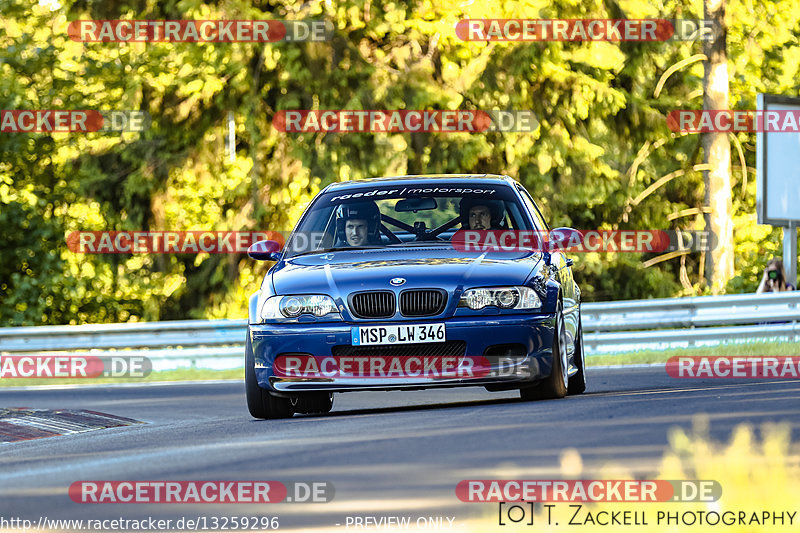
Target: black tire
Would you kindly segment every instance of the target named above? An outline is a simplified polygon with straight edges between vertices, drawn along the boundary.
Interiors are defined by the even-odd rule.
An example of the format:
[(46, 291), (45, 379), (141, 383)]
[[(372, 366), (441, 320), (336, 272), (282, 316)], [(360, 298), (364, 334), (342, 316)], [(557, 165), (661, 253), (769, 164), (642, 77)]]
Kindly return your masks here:
[(573, 357), (574, 364), (579, 371), (568, 379), (568, 395), (575, 395), (582, 394), (586, 389), (585, 362), (584, 347), (582, 327), (582, 321), (579, 314), (579, 320), (578, 331), (575, 343), (575, 351)]
[(566, 330), (564, 320), (562, 303), (558, 302), (556, 310), (552, 352), (553, 350), (553, 364), (550, 376), (541, 383), (533, 387), (520, 389), (520, 398), (525, 401), (563, 398), (567, 395), (566, 344)]
[(252, 345), (249, 336), (246, 341), (245, 354), (245, 378), (247, 405), (250, 413), (254, 418), (265, 419), (273, 419), (288, 418), (294, 415), (291, 399), (273, 396), (269, 391), (265, 390), (258, 385), (254, 367), (254, 355)]
[(293, 403), (294, 412), (308, 414), (321, 414), (330, 412), (333, 405), (333, 393), (307, 393), (297, 397)]

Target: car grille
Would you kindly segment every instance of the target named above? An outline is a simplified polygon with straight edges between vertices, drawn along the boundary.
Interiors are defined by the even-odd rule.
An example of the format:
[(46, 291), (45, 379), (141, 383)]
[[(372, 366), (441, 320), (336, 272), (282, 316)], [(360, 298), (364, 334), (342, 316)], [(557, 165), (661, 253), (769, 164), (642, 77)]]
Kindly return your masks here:
[(376, 291), (374, 292), (364, 292), (351, 295), (350, 300), (350, 307), (353, 314), (359, 318), (387, 318), (392, 317), (395, 313), (395, 296), (393, 292), (389, 291)]
[(414, 317), (432, 316), (440, 314), (444, 311), (447, 299), (445, 291), (433, 289), (424, 289), (420, 290), (407, 290), (400, 293), (400, 311), (403, 316)]
[(410, 357), (451, 357), (455, 356), (460, 357), (464, 355), (466, 348), (466, 341), (447, 341), (439, 343), (416, 343), (399, 345), (379, 346), (361, 346), (339, 345), (333, 347), (332, 351), (333, 357), (379, 356)]

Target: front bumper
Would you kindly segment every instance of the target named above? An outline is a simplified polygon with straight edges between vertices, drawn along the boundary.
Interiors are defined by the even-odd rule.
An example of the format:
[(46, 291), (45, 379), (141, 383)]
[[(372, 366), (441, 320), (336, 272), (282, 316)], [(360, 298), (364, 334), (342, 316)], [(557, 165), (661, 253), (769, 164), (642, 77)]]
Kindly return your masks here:
[(288, 377), (275, 375), (275, 359), (285, 354), (308, 354), (316, 357), (334, 357), (338, 347), (351, 347), (351, 326), (386, 326), (386, 321), (379, 322), (291, 324), (250, 324), (248, 332), (253, 348), (257, 381), (262, 388), (279, 393), (289, 393), (301, 391), (317, 391), (340, 392), (363, 390), (408, 390), (441, 387), (480, 386), (496, 389), (525, 387), (549, 376), (552, 368), (552, 348), (555, 316), (551, 315), (496, 315), (476, 317), (452, 317), (447, 319), (394, 321), (389, 324), (406, 324), (445, 323), (447, 341), (463, 341), (466, 345), (462, 357), (473, 357), (497, 354), (497, 346), (515, 346), (514, 358), (490, 357), (483, 359), (491, 362), (491, 371), (475, 377), (375, 377), (341, 376)]

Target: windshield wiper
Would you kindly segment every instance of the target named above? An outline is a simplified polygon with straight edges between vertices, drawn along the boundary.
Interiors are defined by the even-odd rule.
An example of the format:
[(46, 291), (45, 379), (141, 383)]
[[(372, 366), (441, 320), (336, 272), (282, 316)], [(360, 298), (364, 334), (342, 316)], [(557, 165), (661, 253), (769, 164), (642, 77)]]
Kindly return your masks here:
[(449, 241), (431, 240), (426, 241), (415, 241), (400, 243), (386, 245), (390, 247), (415, 246), (428, 246), (432, 245), (439, 246), (453, 246)]
[(351, 251), (362, 250), (379, 249), (384, 247), (382, 246), (342, 246), (340, 247), (335, 247), (326, 249), (318, 250), (312, 250), (296, 253), (289, 258), (292, 258), (312, 254), (321, 254), (340, 251)]

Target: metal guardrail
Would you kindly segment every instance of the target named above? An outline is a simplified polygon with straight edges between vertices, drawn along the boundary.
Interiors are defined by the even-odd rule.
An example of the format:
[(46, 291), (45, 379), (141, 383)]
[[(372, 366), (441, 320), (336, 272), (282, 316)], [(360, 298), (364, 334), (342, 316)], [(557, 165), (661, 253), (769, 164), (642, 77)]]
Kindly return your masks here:
[(68, 356), (79, 355), (102, 355), (145, 356), (151, 360), (153, 370), (164, 370), (188, 367), (197, 367), (219, 369), (237, 368), (243, 366), (244, 342), (246, 333), (247, 319), (237, 320), (194, 320), (67, 326), (43, 326), (8, 328), (0, 328), (0, 354), (22, 355), (36, 353), (49, 353)]
[(800, 339), (800, 290), (781, 293), (750, 294), (643, 300), (634, 300), (584, 304), (582, 310), (585, 345), (588, 354), (608, 353), (646, 349), (659, 349), (717, 345), (723, 343), (771, 340), (793, 342)]
[(136, 348), (186, 348), (202, 346), (242, 345), (245, 339), (247, 319), (240, 320), (193, 320), (69, 326), (43, 326), (8, 328), (0, 328), (0, 352), (17, 352)]
[[(659, 349), (772, 339), (793, 342), (800, 340), (800, 291), (777, 294), (756, 294), (587, 303), (581, 307), (587, 355), (632, 351), (643, 349)], [(67, 326), (51, 326), (0, 328), (0, 354), (57, 353), (61, 355), (105, 355), (148, 356), (152, 362), (154, 370), (185, 367), (232, 368), (242, 367), (247, 320), (191, 320), (158, 322)]]

